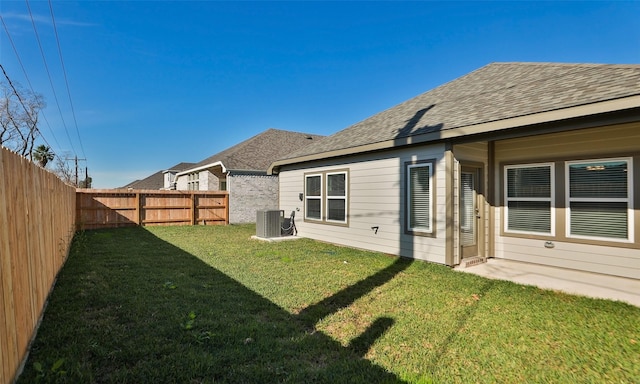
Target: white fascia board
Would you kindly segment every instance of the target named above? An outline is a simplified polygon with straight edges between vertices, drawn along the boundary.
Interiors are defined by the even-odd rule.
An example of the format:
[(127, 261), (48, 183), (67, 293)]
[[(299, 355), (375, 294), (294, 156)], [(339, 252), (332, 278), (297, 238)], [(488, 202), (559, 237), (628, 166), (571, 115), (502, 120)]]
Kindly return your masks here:
[(198, 167), (185, 170), (177, 173), (176, 177), (200, 171), (219, 166), (221, 167), (223, 173), (227, 173), (227, 171), (225, 167), (221, 161), (217, 161), (217, 162), (206, 164)]

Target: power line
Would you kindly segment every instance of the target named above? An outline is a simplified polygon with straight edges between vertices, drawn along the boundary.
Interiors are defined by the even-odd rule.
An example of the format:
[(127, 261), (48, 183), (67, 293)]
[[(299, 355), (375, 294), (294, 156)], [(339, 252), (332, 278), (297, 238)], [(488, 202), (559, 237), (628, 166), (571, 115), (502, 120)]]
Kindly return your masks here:
[(74, 122), (77, 135), (82, 153), (85, 158), (86, 158), (79, 131), (76, 117), (74, 109), (69, 86), (61, 48), (53, 11), (51, 0), (49, 0), (49, 6), (54, 30), (57, 44), (58, 51), (60, 59), (69, 101)]
[(47, 64), (46, 59), (39, 35), (37, 31), (36, 25), (33, 16), (28, 0), (25, 0), (32, 24), (36, 38), (47, 74), (52, 90), (57, 107), (60, 114), (61, 120), (74, 155), (78, 156), (74, 147), (65, 122), (59, 102), (57, 96), (51, 75)]
[[(76, 187), (79, 186), (78, 166), (78, 161), (85, 161), (86, 164), (86, 159), (84, 158), (79, 158), (76, 156), (73, 158), (66, 158), (63, 160), (74, 160), (75, 164), (75, 183)], [(88, 169), (89, 168), (85, 167), (85, 182), (87, 182), (88, 178)]]
[(33, 125), (35, 131), (40, 134), (40, 135), (45, 142), (50, 149), (51, 146), (44, 137), (44, 136), (37, 126), (37, 122), (33, 118), (31, 114), (25, 104), (16, 88), (6, 72), (4, 67), (0, 62), (0, 68), (6, 79), (11, 88), (18, 99), (19, 102), (25, 111), (30, 120)]
[[(82, 160), (86, 162), (86, 158), (78, 158), (74, 148), (66, 125), (64, 119), (53, 83), (33, 16), (28, 0), (25, 1), (30, 15), (34, 31), (52, 89), (59, 112), (70, 144), (74, 152), (74, 159), (60, 158), (62, 160), (75, 160), (75, 182), (78, 186), (78, 161)], [(70, 104), (72, 111), (79, 142), (84, 156), (84, 150), (78, 127), (67, 78), (66, 69), (64, 65), (59, 37), (56, 26), (51, 2), (49, 0), (49, 5), (59, 54)], [(33, 115), (29, 113), (29, 111), (22, 97), (8, 75), (4, 67), (0, 63), (0, 68), (13, 92), (27, 115), (33, 126), (33, 132), (39, 133), (46, 145), (51, 149), (51, 146), (42, 133), (37, 125)], [(8, 28), (8, 27), (0, 13), (0, 18), (11, 45), (32, 93), (36, 95), (35, 91)], [(43, 111), (40, 111), (58, 147), (61, 148), (53, 131)], [(85, 183), (88, 179), (88, 167), (85, 167)]]
[[(37, 94), (36, 93), (30, 80), (16, 47), (14, 42), (11, 36), (8, 28), (1, 14), (0, 15), (0, 20), (2, 23), (10, 43), (20, 66), (26, 79), (30, 89), (33, 94)], [(58, 148), (62, 148), (59, 143), (48, 121), (44, 113), (41, 109), (42, 116)], [(41, 131), (40, 133), (45, 141), (44, 136)]]

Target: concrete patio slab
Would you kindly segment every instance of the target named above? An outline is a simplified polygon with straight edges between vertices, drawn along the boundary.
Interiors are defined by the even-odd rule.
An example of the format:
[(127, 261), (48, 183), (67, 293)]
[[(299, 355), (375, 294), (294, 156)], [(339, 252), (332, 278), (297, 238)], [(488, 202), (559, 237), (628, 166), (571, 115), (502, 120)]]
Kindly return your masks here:
[(485, 263), (465, 268), (456, 267), (455, 270), (466, 273), (470, 273), (494, 279), (507, 280), (521, 284), (537, 286), (544, 289), (556, 290), (577, 295), (621, 301), (640, 307), (640, 279), (632, 279), (541, 265), (501, 259), (490, 259)]

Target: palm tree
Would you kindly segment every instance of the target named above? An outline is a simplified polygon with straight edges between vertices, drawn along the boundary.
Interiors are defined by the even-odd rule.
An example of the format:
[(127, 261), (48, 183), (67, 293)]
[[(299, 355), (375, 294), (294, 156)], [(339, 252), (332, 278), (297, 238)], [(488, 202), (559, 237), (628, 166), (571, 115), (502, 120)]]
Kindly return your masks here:
[(33, 158), (41, 167), (45, 168), (49, 161), (53, 160), (55, 156), (50, 147), (43, 145), (38, 145), (33, 152)]

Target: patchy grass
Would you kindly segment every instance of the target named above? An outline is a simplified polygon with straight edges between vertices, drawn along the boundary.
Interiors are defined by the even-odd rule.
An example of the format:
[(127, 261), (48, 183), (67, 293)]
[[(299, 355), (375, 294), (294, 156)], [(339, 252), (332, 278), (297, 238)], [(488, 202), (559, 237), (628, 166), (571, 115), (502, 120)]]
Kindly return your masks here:
[(447, 267), (330, 245), (305, 239), (271, 244), (250, 240), (255, 226), (199, 227), (155, 227), (92, 231), (77, 234), (69, 260), (61, 272), (19, 383), (45, 382), (94, 383), (301, 383), (379, 383), (604, 382), (632, 383), (640, 377), (640, 308), (621, 303), (585, 298), (454, 272)]

